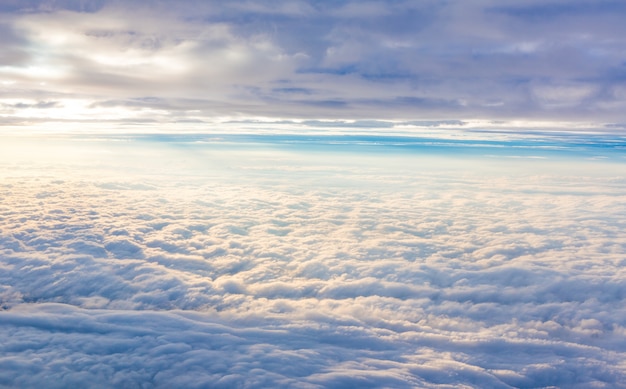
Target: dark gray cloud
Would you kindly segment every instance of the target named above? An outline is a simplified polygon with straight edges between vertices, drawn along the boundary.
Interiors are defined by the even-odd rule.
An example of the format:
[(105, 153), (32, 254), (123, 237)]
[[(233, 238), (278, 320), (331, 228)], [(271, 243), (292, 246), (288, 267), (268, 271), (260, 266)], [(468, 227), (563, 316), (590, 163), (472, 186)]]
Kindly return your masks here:
[(28, 40), (21, 37), (19, 32), (15, 31), (9, 22), (0, 17), (0, 43), (4, 49), (0, 53), (0, 66), (4, 67), (17, 66), (26, 66), (32, 58), (31, 54), (28, 49)]
[(4, 0), (0, 6), (0, 12), (16, 12), (21, 13), (44, 12), (51, 12), (65, 10), (80, 12), (96, 12), (99, 10), (106, 4), (107, 0)]

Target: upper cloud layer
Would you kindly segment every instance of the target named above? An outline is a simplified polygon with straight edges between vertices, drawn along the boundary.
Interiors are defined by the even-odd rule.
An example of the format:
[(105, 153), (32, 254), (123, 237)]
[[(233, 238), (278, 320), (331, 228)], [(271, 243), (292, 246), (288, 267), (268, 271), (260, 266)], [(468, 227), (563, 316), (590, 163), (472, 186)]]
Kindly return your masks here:
[(384, 152), (394, 145), (371, 147), (376, 139), (365, 137), (348, 149), (327, 140), (324, 153), (309, 136), (263, 143), (248, 137), (220, 139), (178, 136), (161, 143), (160, 137), (79, 137), (46, 139), (38, 149), (32, 142), (1, 143), (0, 178), (0, 385), (11, 387), (57, 386), (162, 387), (460, 387), (625, 387), (626, 329), (624, 255), (626, 248), (623, 162), (561, 160), (541, 145), (532, 153), (547, 159), (520, 159), (513, 163), (491, 152), (492, 147), (468, 141), (466, 152), (449, 142), (444, 150), (433, 145), (416, 153)]
[[(0, 101), (5, 107), (54, 100), (56, 116), (34, 110), (1, 110), (2, 115), (20, 119), (26, 124), (52, 120), (108, 119), (126, 123), (150, 119), (160, 124), (184, 120), (205, 120), (218, 116), (237, 116), (412, 119), (517, 118), (621, 121), (626, 101), (624, 97), (623, 17), (626, 12), (621, 2), (507, 2), (412, 2), (395, 1), (365, 2), (232, 2), (160, 1), (130, 2), (104, 1), (35, 1), (6, 4), (0, 11), (4, 51), (0, 68)], [(149, 101), (140, 108), (129, 103), (138, 100)]]

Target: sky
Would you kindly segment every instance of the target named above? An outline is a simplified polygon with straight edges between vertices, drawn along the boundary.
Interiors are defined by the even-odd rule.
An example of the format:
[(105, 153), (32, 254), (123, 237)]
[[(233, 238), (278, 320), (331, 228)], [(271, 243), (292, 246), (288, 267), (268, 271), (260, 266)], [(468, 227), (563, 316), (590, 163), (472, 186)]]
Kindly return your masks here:
[(0, 123), (6, 131), (23, 131), (40, 128), (62, 130), (75, 125), (87, 130), (105, 122), (110, 127), (149, 126), (192, 130), (234, 120), (321, 120), (460, 121), (485, 127), (494, 121), (500, 128), (522, 121), (526, 127), (581, 127), (602, 131), (622, 131), (626, 122), (626, 26), (626, 4), (616, 0), (433, 1), (221, 1), (18, 0), (3, 0), (0, 4)]
[(0, 0), (0, 388), (482, 388), (626, 388), (626, 77), (625, 1), (494, 1), (236, 1)]

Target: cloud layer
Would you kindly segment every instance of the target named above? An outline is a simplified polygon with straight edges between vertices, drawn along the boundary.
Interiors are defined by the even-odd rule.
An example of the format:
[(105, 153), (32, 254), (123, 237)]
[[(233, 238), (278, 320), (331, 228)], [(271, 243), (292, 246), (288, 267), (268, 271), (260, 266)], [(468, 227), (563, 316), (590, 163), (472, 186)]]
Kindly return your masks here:
[(30, 158), (19, 141), (7, 147), (0, 165), (0, 328), (0, 386), (35, 387), (45, 382), (52, 387), (262, 387), (523, 387), (622, 387), (626, 379), (626, 312), (621, 303), (626, 293), (624, 264), (626, 254), (623, 162), (582, 161), (564, 164), (547, 153), (544, 160), (475, 155), (439, 156), (436, 148), (419, 153), (374, 152), (366, 146), (324, 152), (296, 144), (229, 142), (168, 141), (167, 145), (139, 139), (120, 140), (72, 137), (46, 141), (38, 159)]
[(36, 1), (12, 2), (0, 8), (0, 28), (3, 50), (0, 59), (0, 115), (11, 124), (33, 125), (45, 122), (106, 120), (116, 123), (166, 123), (195, 121), (208, 122), (221, 117), (420, 119), (503, 119), (591, 121), (602, 123), (623, 122), (626, 97), (623, 19), (626, 9), (621, 1), (549, 1), (477, 2), (345, 1), (333, 2), (299, 1), (214, 2), (180, 1)]

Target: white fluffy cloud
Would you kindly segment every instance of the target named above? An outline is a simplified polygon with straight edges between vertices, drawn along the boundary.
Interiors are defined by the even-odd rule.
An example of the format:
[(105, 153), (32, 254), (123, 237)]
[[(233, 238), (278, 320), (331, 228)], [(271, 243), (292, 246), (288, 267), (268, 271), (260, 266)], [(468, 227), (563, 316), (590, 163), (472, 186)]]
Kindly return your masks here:
[(626, 253), (623, 162), (586, 161), (561, 163), (550, 151), (534, 150), (546, 160), (486, 156), (493, 148), (472, 146), (478, 153), (440, 159), (435, 145), (420, 149), (422, 153), (386, 152), (390, 146), (341, 146), (321, 153), (314, 140), (300, 138), (301, 143), (250, 143), (237, 138), (199, 142), (193, 136), (162, 144), (155, 138), (70, 138), (48, 140), (36, 159), (24, 151), (34, 143), (3, 143), (0, 165), (0, 328), (0, 386), (36, 387), (45, 382), (57, 387), (205, 387), (209, 386), (354, 387), (620, 387), (625, 380), (626, 310), (620, 306), (626, 292), (624, 257)]

